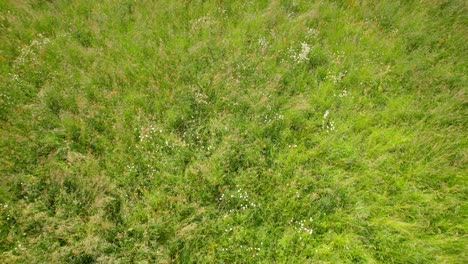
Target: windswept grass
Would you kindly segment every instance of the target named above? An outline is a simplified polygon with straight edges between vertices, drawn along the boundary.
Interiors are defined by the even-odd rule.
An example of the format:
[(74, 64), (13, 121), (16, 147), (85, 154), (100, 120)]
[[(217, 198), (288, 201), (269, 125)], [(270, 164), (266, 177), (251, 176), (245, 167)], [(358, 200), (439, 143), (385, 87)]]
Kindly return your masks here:
[(467, 2), (460, 0), (395, 1), (391, 0), (291, 1), (94, 1), (86, 0), (28, 1), (0, 0), (0, 259), (2, 263), (414, 263), (467, 263), (467, 192), (467, 112), (466, 104), (467, 34)]

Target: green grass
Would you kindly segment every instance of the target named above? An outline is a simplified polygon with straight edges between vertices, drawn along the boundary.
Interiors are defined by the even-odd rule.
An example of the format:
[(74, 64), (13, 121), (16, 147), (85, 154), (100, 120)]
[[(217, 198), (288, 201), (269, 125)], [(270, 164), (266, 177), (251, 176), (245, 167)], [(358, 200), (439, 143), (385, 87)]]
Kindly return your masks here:
[(0, 259), (2, 263), (418, 263), (467, 263), (467, 102), (466, 93), (468, 14), (466, 0), (228, 1), (182, 1), (0, 0)]

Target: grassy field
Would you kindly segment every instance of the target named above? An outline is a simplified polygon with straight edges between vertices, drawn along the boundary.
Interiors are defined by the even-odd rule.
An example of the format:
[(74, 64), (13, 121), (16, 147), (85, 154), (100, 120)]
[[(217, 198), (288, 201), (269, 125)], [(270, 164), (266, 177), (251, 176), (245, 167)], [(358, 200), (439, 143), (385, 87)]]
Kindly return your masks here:
[(467, 263), (468, 240), (467, 235), (467, 123), (468, 3), (463, 0), (222, 1), (0, 0), (0, 263), (438, 263)]

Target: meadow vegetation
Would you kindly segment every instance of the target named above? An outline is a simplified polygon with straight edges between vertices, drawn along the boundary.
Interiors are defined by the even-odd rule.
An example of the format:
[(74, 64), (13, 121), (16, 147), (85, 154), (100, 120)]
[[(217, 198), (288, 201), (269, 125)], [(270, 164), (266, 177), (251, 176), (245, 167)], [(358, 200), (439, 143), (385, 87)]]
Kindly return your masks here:
[(330, 1), (284, 0), (226, 1), (120, 0), (0, 0), (0, 259), (2, 263), (426, 263), (467, 263), (467, 236), (467, 132), (467, 3), (463, 0), (340, 0)]

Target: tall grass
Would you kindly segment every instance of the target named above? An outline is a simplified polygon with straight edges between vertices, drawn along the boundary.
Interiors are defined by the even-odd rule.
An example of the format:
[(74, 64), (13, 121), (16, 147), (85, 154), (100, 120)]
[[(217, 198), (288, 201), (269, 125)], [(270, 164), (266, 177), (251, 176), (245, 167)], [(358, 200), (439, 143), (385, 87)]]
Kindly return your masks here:
[(95, 1), (84, 0), (28, 1), (0, 1), (0, 256), (3, 263), (444, 263), (466, 263), (466, 174), (466, 127), (467, 7), (463, 0), (392, 1), (345, 0), (341, 1)]

